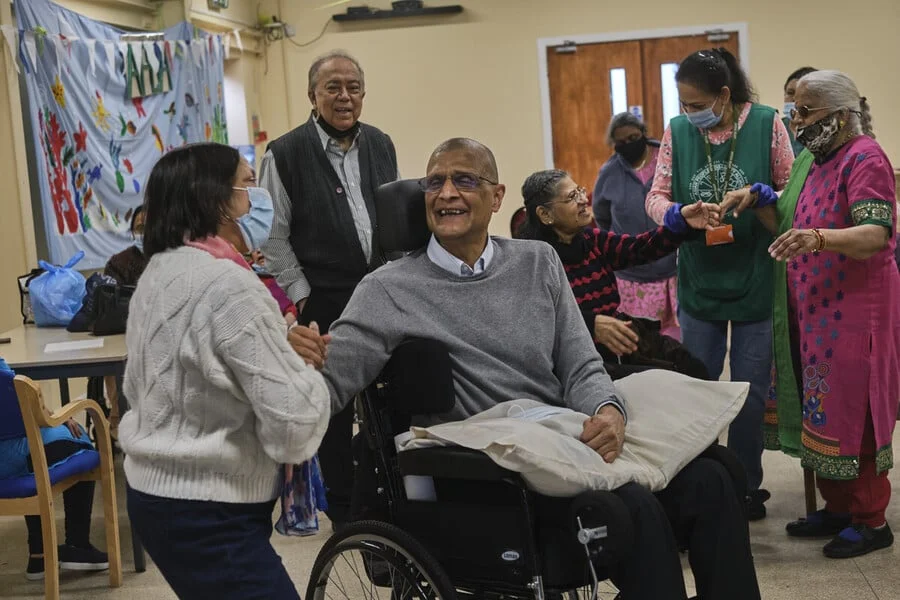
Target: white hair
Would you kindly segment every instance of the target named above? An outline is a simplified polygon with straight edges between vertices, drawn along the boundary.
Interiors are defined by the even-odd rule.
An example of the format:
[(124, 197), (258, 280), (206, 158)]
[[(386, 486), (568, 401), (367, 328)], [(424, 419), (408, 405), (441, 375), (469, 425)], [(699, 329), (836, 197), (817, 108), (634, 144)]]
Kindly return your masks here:
[(359, 73), (360, 85), (364, 91), (365, 87), (365, 78), (363, 69), (357, 59), (347, 52), (342, 50), (333, 50), (316, 58), (310, 67), (308, 74), (308, 93), (312, 93), (315, 89), (318, 83), (320, 68), (327, 62), (334, 59), (343, 59), (347, 60), (353, 64)]
[(822, 70), (808, 73), (799, 80), (798, 86), (802, 83), (812, 95), (821, 100), (824, 106), (849, 110), (849, 123), (852, 131), (857, 134), (861, 133), (874, 138), (870, 108), (866, 98), (861, 96), (855, 83), (844, 73), (834, 70)]

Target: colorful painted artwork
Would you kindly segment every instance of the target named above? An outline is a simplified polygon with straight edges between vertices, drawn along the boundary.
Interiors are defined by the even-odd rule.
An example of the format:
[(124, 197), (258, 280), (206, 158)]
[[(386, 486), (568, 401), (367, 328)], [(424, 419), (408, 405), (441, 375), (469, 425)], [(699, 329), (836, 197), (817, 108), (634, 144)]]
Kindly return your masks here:
[[(19, 30), (18, 62), (27, 87), (46, 234), (51, 262), (62, 263), (81, 249), (86, 256), (79, 266), (88, 269), (102, 268), (109, 258), (132, 243), (127, 217), (143, 202), (142, 193), (152, 167), (165, 152), (188, 143), (205, 141), (228, 142), (224, 105), (220, 92), (224, 81), (222, 40), (184, 23), (164, 31), (163, 40), (137, 41), (122, 36), (128, 33), (89, 19), (45, 0), (14, 0)], [(132, 97), (128, 76), (129, 56), (144, 78), (141, 96)]]

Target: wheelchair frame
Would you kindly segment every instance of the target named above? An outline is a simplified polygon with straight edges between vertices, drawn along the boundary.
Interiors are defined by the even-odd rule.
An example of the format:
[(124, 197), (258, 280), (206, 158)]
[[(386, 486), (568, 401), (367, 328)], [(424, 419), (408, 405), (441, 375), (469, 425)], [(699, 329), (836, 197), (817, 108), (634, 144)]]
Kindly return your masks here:
[[(528, 532), (524, 537), (525, 545), (523, 582), (519, 585), (488, 579), (472, 578), (456, 573), (447, 572), (456, 588), (479, 597), (515, 598), (543, 600), (562, 597), (565, 593), (577, 598), (577, 590), (590, 587), (590, 598), (598, 598), (599, 581), (607, 579), (597, 571), (591, 558), (604, 550), (601, 545), (610, 533), (606, 526), (595, 527), (581, 526), (571, 532), (576, 541), (583, 546), (587, 565), (584, 571), (584, 580), (573, 586), (547, 588), (543, 568), (542, 553), (538, 545), (536, 530), (537, 523), (533, 492), (528, 489), (520, 475), (497, 466), (495, 474), (503, 483), (516, 489), (519, 503), (522, 530)], [(387, 512), (380, 519), (397, 526), (418, 539), (415, 531), (409, 531), (400, 525), (404, 520), (404, 510), (412, 504), (424, 504), (407, 499), (403, 479), (405, 475), (420, 474), (441, 477), (438, 473), (405, 472), (402, 454), (396, 452), (392, 435), (398, 433), (389, 404), (390, 391), (384, 381), (377, 381), (366, 389), (357, 400), (357, 413), (359, 417), (361, 441), (372, 454), (377, 485), (375, 492)], [(474, 451), (459, 449), (460, 453), (475, 454), (488, 461), (487, 457)], [(477, 476), (463, 479), (468, 481), (479, 480)], [(364, 481), (357, 472), (357, 481)], [(419, 540), (432, 552), (428, 544)]]

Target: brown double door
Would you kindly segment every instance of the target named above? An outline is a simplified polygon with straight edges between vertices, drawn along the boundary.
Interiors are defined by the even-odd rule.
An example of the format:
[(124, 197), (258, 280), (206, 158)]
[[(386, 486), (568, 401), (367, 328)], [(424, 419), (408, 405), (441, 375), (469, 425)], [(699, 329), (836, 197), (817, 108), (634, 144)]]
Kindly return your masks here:
[(737, 33), (730, 33), (726, 41), (722, 33), (714, 42), (706, 35), (689, 36), (553, 47), (547, 48), (547, 57), (553, 142), (554, 165), (571, 173), (576, 182), (591, 190), (601, 165), (614, 153), (605, 140), (608, 126), (615, 112), (628, 110), (641, 116), (647, 126), (650, 138), (661, 139), (669, 118), (678, 113), (677, 94), (673, 77), (679, 61), (693, 52), (722, 46), (738, 57)]

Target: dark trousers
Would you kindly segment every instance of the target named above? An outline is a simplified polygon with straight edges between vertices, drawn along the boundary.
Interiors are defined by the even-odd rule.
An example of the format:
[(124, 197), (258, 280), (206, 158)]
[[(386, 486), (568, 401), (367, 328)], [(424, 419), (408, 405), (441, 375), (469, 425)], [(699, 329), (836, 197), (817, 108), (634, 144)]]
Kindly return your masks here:
[[(328, 506), (326, 513), (332, 522), (344, 522), (349, 520), (354, 477), (354, 468), (351, 446), (354, 412), (354, 406), (351, 401), (340, 413), (333, 414), (318, 452), (325, 487)], [(333, 322), (337, 320), (349, 301), (353, 290), (329, 290), (313, 289), (300, 316), (299, 324), (306, 325), (315, 320), (321, 333), (326, 333)]]
[(127, 507), (131, 525), (140, 537), (147, 551), (177, 596), (183, 600), (204, 600), (210, 598), (225, 600), (300, 599), (298, 594), (279, 557), (271, 545), (273, 501), (251, 504), (234, 504), (217, 502), (170, 499), (141, 493), (127, 486)]
[[(63, 493), (63, 497), (65, 513), (65, 544), (81, 548), (86, 548), (90, 546), (90, 528), (95, 482), (91, 481), (85, 481), (74, 485)], [(48, 464), (54, 464), (84, 449), (84, 446), (67, 440), (59, 440), (45, 445), (45, 451)], [(28, 533), (29, 554), (42, 554), (44, 550), (40, 517), (36, 515), (25, 516)], [(28, 468), (33, 471), (33, 465), (29, 456), (28, 461)]]
[(699, 597), (703, 600), (760, 600), (760, 594), (750, 547), (748, 526), (728, 472), (719, 462), (707, 458), (698, 458), (686, 466), (663, 491), (653, 494), (634, 483), (623, 486), (615, 492), (625, 503), (631, 513), (635, 528), (635, 547), (630, 557), (622, 562), (613, 570), (611, 579), (621, 591), (623, 600), (684, 600), (686, 595), (679, 555), (679, 549), (687, 549)]

